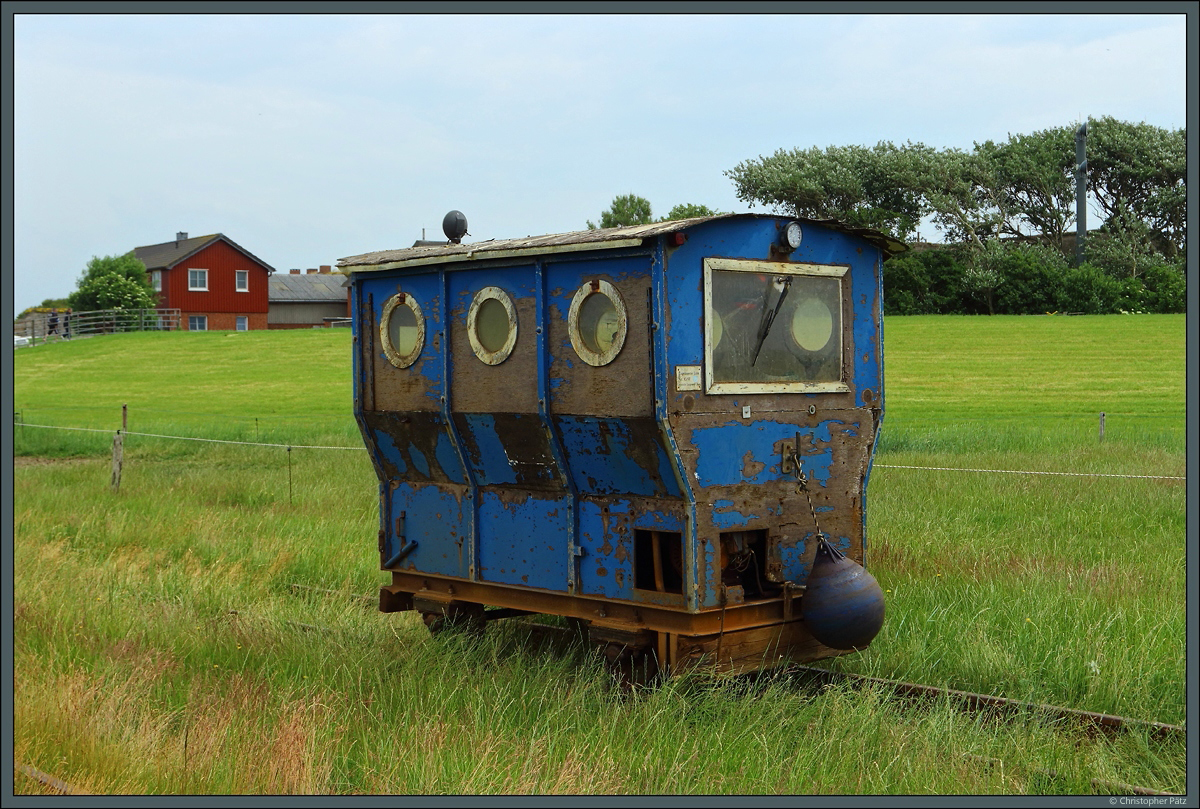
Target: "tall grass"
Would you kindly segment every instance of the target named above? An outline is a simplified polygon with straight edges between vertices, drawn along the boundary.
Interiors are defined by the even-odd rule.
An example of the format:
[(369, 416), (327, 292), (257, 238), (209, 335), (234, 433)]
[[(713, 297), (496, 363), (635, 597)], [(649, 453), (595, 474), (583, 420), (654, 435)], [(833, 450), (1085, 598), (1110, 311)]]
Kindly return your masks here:
[[(536, 640), (519, 624), (497, 622), (480, 638), (450, 633), (433, 638), (412, 614), (383, 615), (351, 596), (372, 593), (387, 579), (376, 569), (377, 483), (365, 453), (196, 443), (129, 436), (121, 491), (109, 490), (108, 435), (17, 428), (14, 491), (14, 758), (86, 791), (113, 794), (1086, 794), (1106, 791), (1094, 778), (1180, 792), (1186, 788), (1185, 745), (1132, 732), (1115, 738), (1089, 737), (1033, 714), (1004, 721), (938, 701), (910, 706), (872, 688), (816, 689), (782, 673), (754, 680), (722, 680), (700, 670), (631, 696), (611, 687), (600, 660), (586, 648)], [(833, 668), (1180, 724), (1186, 716), (1184, 488), (1178, 481), (943, 472), (900, 465), (1184, 475), (1183, 443), (1168, 429), (1149, 442), (1110, 426), (1103, 444), (1091, 430), (1057, 432), (1013, 418), (972, 433), (932, 419), (957, 392), (958, 357), (913, 359), (945, 322), (944, 345), (969, 344), (971, 328), (985, 345), (997, 319), (907, 318), (888, 321), (888, 422), (917, 419), (904, 444), (878, 455), (868, 500), (868, 564), (887, 591), (887, 621), (870, 650), (827, 662)], [(151, 411), (163, 411), (163, 426), (209, 436), (238, 435), (228, 414), (259, 412), (290, 421), (283, 444), (360, 444), (349, 415), (348, 338), (343, 332), (259, 333), (257, 348), (225, 371), (231, 385), (193, 384), (184, 372), (167, 388), (140, 370), (121, 376), (129, 357), (163, 362), (187, 350), (217, 367), (244, 335), (126, 335), (16, 352), (17, 405), (63, 426), (119, 427), (120, 403), (130, 403), (132, 432)], [(1170, 365), (1178, 320), (1114, 317), (1093, 325), (1084, 318), (1008, 319), (1015, 346), (1024, 327), (1109, 331), (1109, 339), (1161, 347), (1145, 366)], [(1037, 373), (986, 394), (993, 414), (1020, 413), (1043, 382)], [(1130, 417), (1184, 397), (1179, 383), (1127, 399)], [(931, 381), (923, 405), (906, 402), (905, 377), (915, 374)], [(18, 774), (18, 793), (50, 791)], [(325, 426), (325, 417), (346, 419), (346, 433)], [(289, 358), (309, 355), (302, 376)]]

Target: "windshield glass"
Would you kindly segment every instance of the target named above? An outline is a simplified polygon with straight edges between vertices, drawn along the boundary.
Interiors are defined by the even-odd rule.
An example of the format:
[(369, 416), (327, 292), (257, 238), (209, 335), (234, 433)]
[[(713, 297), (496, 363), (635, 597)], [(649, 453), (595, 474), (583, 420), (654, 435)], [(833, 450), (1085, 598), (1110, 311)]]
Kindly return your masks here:
[(826, 275), (804, 275), (792, 273), (712, 270), (709, 279), (710, 302), (708, 338), (711, 361), (711, 382), (717, 385), (733, 383), (841, 383), (842, 278)]

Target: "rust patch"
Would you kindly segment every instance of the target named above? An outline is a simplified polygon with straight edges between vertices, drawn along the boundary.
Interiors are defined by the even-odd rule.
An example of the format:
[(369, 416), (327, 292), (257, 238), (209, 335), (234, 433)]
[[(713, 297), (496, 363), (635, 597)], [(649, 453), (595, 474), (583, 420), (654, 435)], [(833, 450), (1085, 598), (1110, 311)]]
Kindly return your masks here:
[(504, 361), (490, 365), (479, 360), (471, 346), (466, 315), (458, 308), (449, 323), (451, 355), (453, 359), (451, 374), (451, 405), (456, 412), (476, 412), (536, 413), (538, 409), (537, 364), (538, 360), (536, 339), (537, 317), (535, 300), (531, 297), (518, 297), (513, 299), (516, 321), (516, 338), (511, 352)]
[(757, 477), (766, 467), (765, 463), (754, 460), (752, 451), (748, 451), (743, 455), (742, 476), (747, 479), (752, 479)]
[[(449, 442), (450, 438), (440, 414), (428, 412), (397, 413), (393, 412), (364, 412), (361, 417), (368, 429), (375, 433), (374, 442), (380, 446), (379, 462), (386, 480), (394, 482), (400, 480), (420, 482), (458, 483), (439, 465), (437, 447), (439, 439)], [(384, 447), (389, 439), (392, 443), (406, 469), (400, 470), (395, 461)]]
[(594, 278), (612, 283), (623, 299), (627, 313), (626, 337), (622, 350), (607, 365), (591, 366), (581, 359), (572, 347), (566, 313), (551, 305), (548, 323), (547, 347), (550, 354), (551, 397), (550, 410), (557, 413), (614, 416), (652, 417), (654, 413), (653, 388), (653, 369), (650, 357), (651, 338), (648, 325), (647, 293), (650, 269), (648, 256), (645, 269), (636, 276), (617, 279), (603, 273), (596, 274)]

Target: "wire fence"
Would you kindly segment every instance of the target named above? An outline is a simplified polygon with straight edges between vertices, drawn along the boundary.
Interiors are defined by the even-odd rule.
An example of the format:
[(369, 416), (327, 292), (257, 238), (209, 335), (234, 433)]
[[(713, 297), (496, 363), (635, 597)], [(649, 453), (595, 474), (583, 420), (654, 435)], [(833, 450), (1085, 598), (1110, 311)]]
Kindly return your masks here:
[[(280, 448), (290, 452), (295, 449), (335, 451), (366, 451), (366, 446), (343, 446), (311, 445), (292, 443), (274, 443), (173, 435), (133, 431), (51, 425), (27, 423), (22, 421), (15, 425), (20, 427), (89, 432), (141, 437), (255, 447)], [(897, 469), (951, 472), (1045, 476), (1086, 477), (1186, 481), (1186, 476), (1052, 471), (943, 467), (873, 463), (872, 469)]]

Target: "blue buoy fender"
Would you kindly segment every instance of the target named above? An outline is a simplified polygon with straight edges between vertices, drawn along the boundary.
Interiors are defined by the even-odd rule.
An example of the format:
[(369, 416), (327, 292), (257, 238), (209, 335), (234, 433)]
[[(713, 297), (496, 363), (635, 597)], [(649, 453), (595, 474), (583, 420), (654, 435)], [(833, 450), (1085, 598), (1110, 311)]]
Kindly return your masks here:
[(841, 650), (865, 648), (881, 629), (885, 610), (883, 593), (876, 579), (860, 565), (848, 557), (822, 537), (818, 545), (814, 561), (801, 602), (801, 615), (809, 631), (816, 640), (828, 647)]

